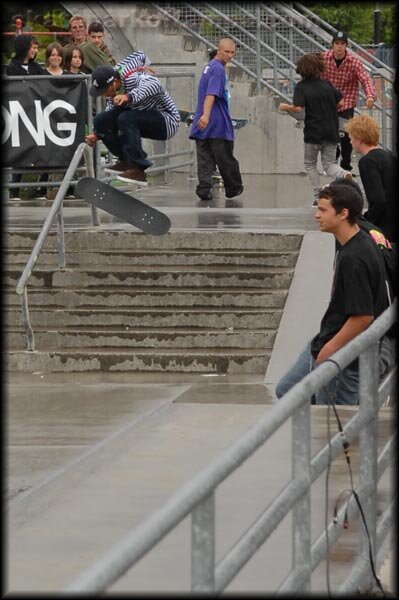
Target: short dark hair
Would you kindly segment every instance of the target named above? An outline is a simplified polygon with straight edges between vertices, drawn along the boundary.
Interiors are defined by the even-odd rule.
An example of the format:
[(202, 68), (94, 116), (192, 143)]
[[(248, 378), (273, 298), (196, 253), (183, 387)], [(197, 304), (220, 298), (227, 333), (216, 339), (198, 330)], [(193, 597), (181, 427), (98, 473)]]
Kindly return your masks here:
[(364, 206), (364, 199), (362, 191), (359, 185), (354, 181), (344, 177), (341, 177), (334, 180), (334, 185), (345, 185), (351, 188), (356, 191), (359, 195), (362, 201), (362, 210)]
[(100, 33), (98, 32), (104, 33), (104, 26), (99, 22), (93, 22), (89, 25), (88, 30), (88, 34), (93, 33)]
[(363, 206), (363, 198), (353, 186), (349, 185), (344, 185), (333, 182), (320, 190), (318, 194), (318, 198), (325, 198), (330, 200), (332, 206), (337, 213), (341, 213), (344, 208), (348, 209), (348, 217), (347, 219), (350, 224), (356, 224), (358, 217), (362, 214)]

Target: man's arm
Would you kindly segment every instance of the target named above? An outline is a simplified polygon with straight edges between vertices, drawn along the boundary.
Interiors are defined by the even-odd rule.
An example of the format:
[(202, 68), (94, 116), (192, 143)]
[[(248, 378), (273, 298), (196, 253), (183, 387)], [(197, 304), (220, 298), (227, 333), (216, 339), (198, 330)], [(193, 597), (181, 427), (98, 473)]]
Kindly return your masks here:
[(367, 329), (374, 319), (374, 315), (358, 315), (349, 317), (345, 323), (335, 336), (328, 341), (321, 349), (316, 359), (316, 363), (319, 364), (331, 356), (337, 351), (362, 332)]
[(215, 96), (213, 95), (207, 95), (205, 98), (203, 110), (203, 114), (201, 116), (198, 121), (198, 127), (202, 130), (206, 128), (209, 123), (210, 118), (212, 110), (215, 100)]
[(289, 104), (287, 103), (280, 103), (279, 106), (279, 110), (282, 111), (294, 112), (298, 113), (302, 111), (303, 109), (303, 107)]
[(365, 68), (359, 60), (358, 62), (357, 71), (357, 75), (360, 82), (363, 88), (366, 99), (366, 108), (369, 109), (373, 108), (374, 102), (376, 98), (375, 86), (372, 79), (369, 75)]

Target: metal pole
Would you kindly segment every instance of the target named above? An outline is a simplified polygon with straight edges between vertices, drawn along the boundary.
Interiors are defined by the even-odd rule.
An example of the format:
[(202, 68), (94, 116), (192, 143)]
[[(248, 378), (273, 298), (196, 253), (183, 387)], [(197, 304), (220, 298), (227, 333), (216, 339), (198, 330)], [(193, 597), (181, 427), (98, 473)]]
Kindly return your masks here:
[[(191, 84), (190, 85), (190, 98), (191, 102), (190, 103), (191, 109), (194, 113), (195, 108), (196, 100), (195, 102), (196, 96), (195, 74), (190, 77)], [(190, 178), (194, 180), (195, 174), (195, 163), (194, 165), (195, 148), (196, 148), (194, 140), (190, 140), (191, 160), (192, 162), (190, 168)]]
[(57, 215), (57, 242), (59, 265), (59, 269), (64, 269), (66, 264), (65, 255), (65, 239), (64, 232), (63, 209), (63, 205), (61, 202)]
[(272, 25), (272, 47), (274, 51), (273, 54), (273, 85), (276, 89), (278, 86), (278, 79), (277, 75), (278, 67), (278, 62), (276, 52), (277, 41), (276, 30), (276, 21), (273, 17), (271, 21)]
[(292, 417), (292, 475), (293, 479), (299, 479), (304, 477), (308, 480), (309, 486), (306, 492), (303, 496), (294, 506), (292, 510), (292, 570), (308, 570), (306, 578), (303, 583), (302, 592), (310, 591), (310, 580), (311, 572), (310, 568), (311, 560), (311, 505), (310, 490), (311, 482), (310, 471), (311, 449), (310, 414), (311, 407), (310, 400), (295, 411)]
[(25, 285), (21, 298), (22, 320), (24, 325), (27, 336), (27, 351), (35, 351), (35, 341), (33, 329), (32, 329), (29, 316), (29, 308), (28, 303), (27, 288)]
[(257, 95), (260, 95), (261, 91), (261, 79), (262, 75), (261, 70), (261, 47), (260, 45), (261, 27), (260, 21), (261, 17), (260, 4), (256, 2), (256, 63), (256, 81)]
[(374, 45), (377, 46), (381, 43), (381, 14), (380, 9), (379, 2), (375, 2), (374, 19)]
[[(379, 377), (378, 344), (374, 345), (360, 355), (359, 362), (359, 414), (374, 412), (368, 423), (361, 431), (359, 437), (359, 484), (370, 489), (369, 493), (362, 503), (364, 513), (370, 539), (370, 543), (374, 559), (376, 555), (377, 498), (378, 464), (378, 383)], [(360, 543), (359, 554), (369, 558), (369, 539), (363, 522), (360, 533)], [(363, 591), (369, 590), (372, 585), (372, 574), (370, 569), (369, 576), (364, 579), (362, 587)]]
[(192, 582), (192, 591), (201, 592), (214, 592), (215, 588), (215, 495), (213, 491), (209, 496), (199, 503), (196, 508), (192, 510), (192, 522), (191, 533), (192, 547), (192, 562), (191, 566)]
[[(165, 143), (166, 165), (167, 167), (164, 172), (164, 183), (169, 185), (170, 179), (169, 175), (170, 159), (168, 155), (170, 151), (170, 141), (166, 139)], [(168, 75), (166, 78), (165, 84), (165, 88), (170, 94), (170, 78)]]

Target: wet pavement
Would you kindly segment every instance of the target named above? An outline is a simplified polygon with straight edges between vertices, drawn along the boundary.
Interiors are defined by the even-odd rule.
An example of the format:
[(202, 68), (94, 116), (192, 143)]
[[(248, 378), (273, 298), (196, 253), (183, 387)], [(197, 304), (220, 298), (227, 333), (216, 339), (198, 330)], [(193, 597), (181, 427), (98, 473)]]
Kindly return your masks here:
[[(185, 483), (222, 452), (271, 408), (271, 395), (258, 375), (230, 375), (102, 373), (43, 373), (23, 374), (9, 373), (7, 387), (8, 401), (6, 414), (8, 437), (8, 532), (7, 573), (9, 590), (23, 592), (59, 592), (124, 536), (162, 505)], [(225, 554), (231, 545), (260, 514), (289, 480), (291, 472), (291, 426), (288, 420), (271, 439), (218, 488), (216, 496), (217, 561)], [(186, 519), (124, 577), (110, 588), (110, 592), (186, 592), (190, 585), (190, 520)], [(232, 592), (274, 592), (288, 572), (290, 565), (291, 521), (288, 516), (227, 589)], [(356, 555), (358, 522), (354, 520), (335, 547), (330, 568), (332, 589), (338, 589), (348, 571), (348, 562)], [(325, 515), (325, 475), (312, 486), (312, 541), (323, 531)], [(329, 479), (330, 493), (328, 502), (330, 518), (339, 492), (349, 486), (349, 477), (342, 454), (333, 463)], [(312, 407), (312, 455), (316, 454), (326, 442), (327, 416), (325, 407)], [(312, 576), (312, 591), (326, 591), (326, 565), (322, 562)], [(380, 417), (379, 440), (381, 447), (392, 425), (392, 411), (384, 409)], [(385, 508), (391, 483), (387, 475), (383, 477), (379, 508)], [(357, 482), (358, 448), (352, 443), (351, 456), (355, 486)], [(344, 424), (356, 409), (340, 407), (339, 412)], [(330, 427), (335, 433), (336, 423), (331, 418)]]
[[(171, 173), (169, 184), (164, 184), (157, 179), (149, 188), (122, 188), (135, 197), (160, 209), (168, 215), (172, 223), (171, 230), (222, 229), (236, 229), (252, 231), (274, 230), (317, 230), (313, 215), (311, 187), (305, 174), (289, 175), (243, 175), (244, 191), (242, 195), (232, 199), (225, 199), (224, 188), (214, 187), (214, 199), (210, 202), (201, 202), (195, 194), (197, 180), (184, 173)], [(12, 227), (24, 228), (41, 225), (46, 217), (51, 202), (36, 200), (22, 200), (17, 202), (13, 200), (5, 211), (6, 222)], [(88, 227), (92, 224), (89, 205), (81, 201), (66, 199), (63, 214), (66, 227)], [(114, 217), (103, 211), (99, 211), (102, 225), (109, 227), (132, 227), (121, 223)], [(328, 184), (329, 178), (322, 178)]]

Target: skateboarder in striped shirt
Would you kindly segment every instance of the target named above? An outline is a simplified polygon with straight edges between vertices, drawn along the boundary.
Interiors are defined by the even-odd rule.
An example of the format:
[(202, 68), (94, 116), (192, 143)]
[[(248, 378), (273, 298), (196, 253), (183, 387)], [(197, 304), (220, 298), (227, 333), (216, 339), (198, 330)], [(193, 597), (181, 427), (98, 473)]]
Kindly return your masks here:
[(89, 91), (92, 97), (105, 96), (107, 100), (105, 111), (98, 113), (93, 120), (93, 132), (86, 137), (86, 142), (93, 146), (99, 138), (113, 155), (119, 158), (117, 163), (104, 169), (118, 175), (118, 179), (143, 186), (147, 185), (146, 169), (152, 164), (142, 146), (142, 138), (161, 140), (169, 139), (176, 134), (180, 120), (179, 113), (172, 98), (155, 76), (148, 72), (150, 61), (143, 52), (134, 52), (112, 68), (106, 65), (96, 68), (92, 75), (92, 85)]

